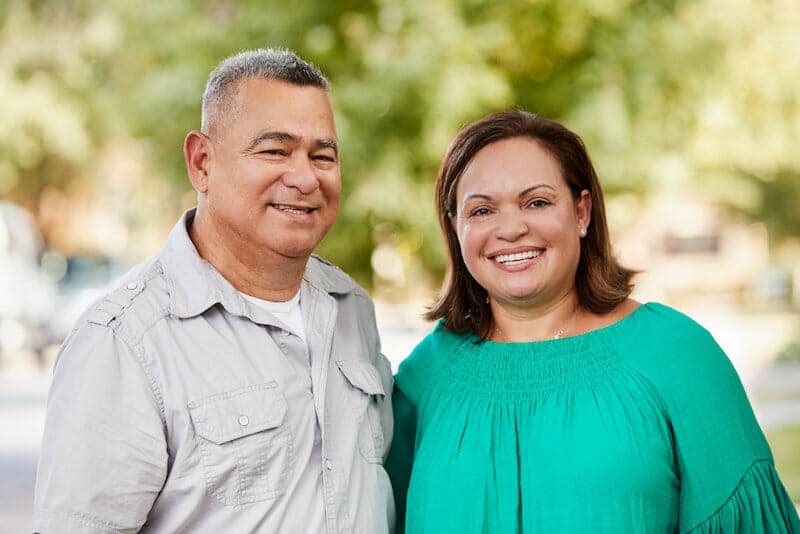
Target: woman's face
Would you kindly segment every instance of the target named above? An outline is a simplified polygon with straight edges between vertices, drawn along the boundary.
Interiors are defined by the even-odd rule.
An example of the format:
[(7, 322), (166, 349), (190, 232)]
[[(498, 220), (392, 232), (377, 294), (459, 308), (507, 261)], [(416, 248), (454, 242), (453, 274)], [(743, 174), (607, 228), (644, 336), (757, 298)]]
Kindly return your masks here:
[(575, 201), (562, 175), (559, 163), (532, 138), (516, 137), (492, 143), (479, 151), (466, 167), (456, 188), (456, 212), (451, 220), (459, 241), (462, 256), (470, 273), (487, 292), (492, 303), (521, 307), (539, 307), (555, 303), (574, 289), (575, 275), (580, 255), (581, 230), (588, 227), (592, 201), (587, 190)]

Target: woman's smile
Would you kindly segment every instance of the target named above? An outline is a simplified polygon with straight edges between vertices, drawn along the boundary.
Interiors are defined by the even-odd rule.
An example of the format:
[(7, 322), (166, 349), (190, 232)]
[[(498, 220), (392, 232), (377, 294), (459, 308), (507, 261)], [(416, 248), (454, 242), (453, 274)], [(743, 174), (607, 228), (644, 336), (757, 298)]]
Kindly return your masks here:
[(535, 264), (540, 257), (545, 253), (545, 249), (539, 248), (530, 248), (526, 247), (521, 250), (505, 250), (493, 253), (487, 256), (492, 261), (501, 269), (508, 272), (516, 272), (524, 270)]

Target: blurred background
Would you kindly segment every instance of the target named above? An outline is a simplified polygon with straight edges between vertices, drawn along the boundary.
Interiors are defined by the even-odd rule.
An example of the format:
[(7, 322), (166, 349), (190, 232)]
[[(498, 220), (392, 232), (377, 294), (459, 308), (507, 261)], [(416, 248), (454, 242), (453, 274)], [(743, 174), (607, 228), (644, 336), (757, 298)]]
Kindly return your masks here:
[(343, 198), (338, 222), (318, 251), (353, 275), (376, 298), (385, 351), (396, 365), (431, 327), (419, 318), (440, 284), (446, 262), (433, 207), (433, 183), (441, 156), (459, 127), (491, 111), (519, 107), (563, 122), (584, 138), (604, 185), (615, 250), (625, 263), (642, 271), (634, 297), (642, 301), (659, 300), (685, 311), (710, 329), (736, 365), (773, 448), (780, 474), (796, 502), (800, 502), (800, 94), (800, 12), (796, 0), (493, 0), (266, 1), (262, 0), (0, 0), (0, 429), (0, 533), (29, 531), (34, 477), (48, 383), (56, 349), (79, 313), (127, 268), (159, 249), (171, 227), (196, 198), (185, 175), (181, 147), (186, 131), (199, 127), (201, 96), (208, 73), (221, 58), (245, 48), (288, 46), (321, 67), (331, 80), (342, 154)]

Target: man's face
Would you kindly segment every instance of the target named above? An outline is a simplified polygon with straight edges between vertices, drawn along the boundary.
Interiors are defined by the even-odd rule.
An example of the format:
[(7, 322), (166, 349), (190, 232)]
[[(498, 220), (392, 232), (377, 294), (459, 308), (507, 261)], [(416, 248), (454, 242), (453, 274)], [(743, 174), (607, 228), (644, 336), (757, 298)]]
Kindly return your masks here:
[(287, 258), (300, 258), (309, 255), (333, 225), (338, 212), (341, 183), (333, 113), (327, 93), (321, 88), (310, 86), (298, 86), (280, 81), (259, 79), (247, 79), (238, 83), (238, 93), (230, 96), (238, 105), (232, 117), (222, 117), (209, 129), (210, 149), (208, 165), (207, 190), (200, 201), (217, 233), (226, 242), (220, 244), (233, 254), (272, 254)]

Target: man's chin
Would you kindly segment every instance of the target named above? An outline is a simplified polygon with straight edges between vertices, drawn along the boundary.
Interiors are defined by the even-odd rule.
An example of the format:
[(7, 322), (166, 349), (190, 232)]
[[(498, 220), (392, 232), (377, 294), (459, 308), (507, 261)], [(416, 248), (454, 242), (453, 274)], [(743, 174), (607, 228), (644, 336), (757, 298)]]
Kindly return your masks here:
[(300, 246), (297, 244), (292, 244), (287, 246), (273, 249), (281, 256), (287, 259), (296, 260), (300, 260), (307, 259), (313, 252), (316, 246), (312, 247), (308, 245)]

